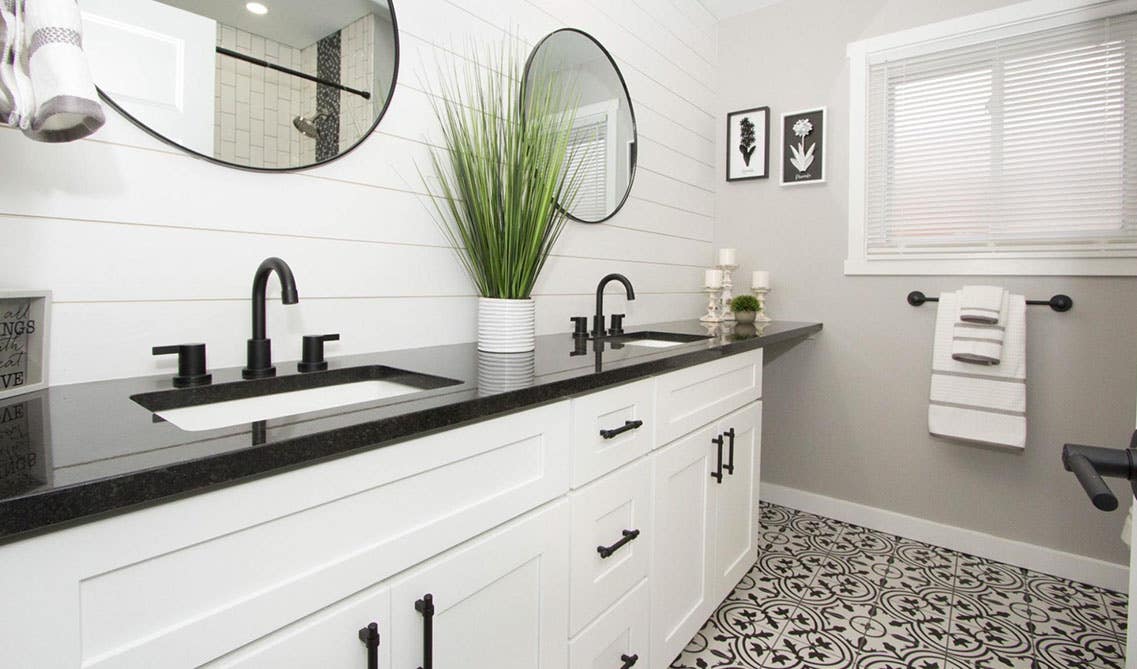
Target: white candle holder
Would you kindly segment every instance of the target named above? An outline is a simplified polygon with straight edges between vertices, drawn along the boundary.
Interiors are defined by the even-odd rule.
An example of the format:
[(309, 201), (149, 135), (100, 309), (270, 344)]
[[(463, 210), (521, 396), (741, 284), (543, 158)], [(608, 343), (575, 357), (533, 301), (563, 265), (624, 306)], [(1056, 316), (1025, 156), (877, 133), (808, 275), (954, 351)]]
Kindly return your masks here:
[(723, 320), (719, 314), (719, 299), (715, 296), (719, 293), (719, 289), (707, 287), (703, 289), (708, 295), (707, 313), (698, 320), (704, 323), (713, 323), (717, 324)]
[(767, 323), (773, 320), (767, 313), (765, 305), (766, 294), (771, 290), (768, 288), (764, 288), (756, 287), (751, 289), (759, 303), (759, 310), (755, 318), (755, 322)]
[(721, 320), (726, 321), (734, 321), (735, 317), (731, 309), (730, 303), (733, 298), (732, 289), (732, 273), (739, 266), (734, 263), (729, 265), (718, 265), (717, 267), (722, 269), (723, 275), (722, 295), (721, 296), (722, 311)]

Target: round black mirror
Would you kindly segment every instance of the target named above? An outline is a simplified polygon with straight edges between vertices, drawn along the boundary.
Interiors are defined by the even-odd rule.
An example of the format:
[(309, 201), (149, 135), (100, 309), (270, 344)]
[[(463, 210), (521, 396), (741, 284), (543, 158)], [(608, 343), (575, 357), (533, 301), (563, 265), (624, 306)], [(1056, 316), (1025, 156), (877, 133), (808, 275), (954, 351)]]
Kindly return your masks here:
[(390, 0), (260, 0), (256, 2), (209, 0), (80, 0), (84, 29), (84, 47), (102, 100), (152, 136), (211, 162), (252, 170), (281, 171), (300, 169), (327, 162), (351, 151), (370, 135), (386, 111), (396, 83), (399, 57), (398, 23)]
[(526, 90), (539, 90), (540, 83), (562, 79), (573, 82), (575, 87), (572, 134), (570, 138), (570, 154), (579, 172), (579, 185), (574, 201), (565, 211), (570, 218), (583, 223), (598, 223), (608, 220), (622, 207), (632, 189), (637, 161), (637, 131), (633, 106), (622, 74), (608, 51), (591, 35), (576, 29), (560, 29), (548, 35), (535, 47), (526, 64), (524, 84)]

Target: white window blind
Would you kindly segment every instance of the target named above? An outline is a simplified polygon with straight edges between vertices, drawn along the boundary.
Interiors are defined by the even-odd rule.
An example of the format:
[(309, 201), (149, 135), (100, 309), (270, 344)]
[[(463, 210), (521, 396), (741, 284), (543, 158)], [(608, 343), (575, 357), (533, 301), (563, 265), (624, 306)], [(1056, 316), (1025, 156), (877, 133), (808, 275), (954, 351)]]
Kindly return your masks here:
[(938, 50), (907, 50), (903, 56), (869, 55), (865, 74), (864, 143), (864, 256), (866, 260), (931, 257), (1079, 258), (1137, 256), (1137, 214), (1134, 197), (1137, 174), (1137, 15), (1125, 14)]
[(569, 138), (569, 152), (580, 176), (580, 181), (572, 209), (573, 216), (585, 220), (599, 220), (605, 218), (609, 211), (608, 193), (609, 189), (608, 133), (609, 121), (606, 113), (584, 115), (576, 117), (574, 127)]

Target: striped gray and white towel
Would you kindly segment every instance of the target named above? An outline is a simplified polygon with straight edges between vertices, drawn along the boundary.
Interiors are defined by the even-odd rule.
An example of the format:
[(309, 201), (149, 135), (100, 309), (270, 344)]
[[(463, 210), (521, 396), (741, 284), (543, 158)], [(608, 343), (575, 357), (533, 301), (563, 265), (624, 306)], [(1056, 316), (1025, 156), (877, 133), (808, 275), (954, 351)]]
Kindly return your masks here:
[(956, 361), (984, 365), (997, 365), (1001, 362), (1006, 332), (1006, 324), (1008, 319), (1009, 295), (1005, 290), (999, 289), (1002, 293), (999, 312), (995, 314), (994, 323), (970, 321), (962, 320), (964, 310), (963, 303), (966, 293), (966, 287), (961, 294), (960, 319), (954, 323), (952, 340), (951, 357)]
[(88, 136), (104, 125), (105, 118), (82, 46), (82, 30), (81, 17), (76, 0), (0, 0), (0, 49), (0, 121), (20, 129), (31, 139), (46, 142), (68, 142)]
[(995, 324), (1002, 323), (999, 319), (1006, 301), (1007, 291), (1000, 286), (965, 285), (960, 294), (960, 314), (959, 319), (964, 322)]
[(988, 444), (1024, 448), (1026, 439), (1026, 304), (1022, 295), (1009, 295), (1005, 334), (1000, 364), (996, 366), (982, 367), (952, 359), (952, 338), (959, 318), (960, 298), (959, 292), (941, 292), (934, 337), (929, 410), (929, 432), (935, 435)]

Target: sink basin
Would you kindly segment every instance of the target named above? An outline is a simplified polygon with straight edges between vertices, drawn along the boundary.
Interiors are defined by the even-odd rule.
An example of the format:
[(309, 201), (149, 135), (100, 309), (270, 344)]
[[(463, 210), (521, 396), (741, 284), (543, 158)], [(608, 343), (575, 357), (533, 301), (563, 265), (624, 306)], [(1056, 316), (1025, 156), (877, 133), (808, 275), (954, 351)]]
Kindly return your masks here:
[(338, 408), (397, 397), (458, 384), (460, 381), (383, 366), (372, 365), (308, 374), (294, 375), (135, 395), (131, 399), (163, 419), (186, 431), (200, 431), (216, 429), (310, 412)]
[(698, 341), (709, 339), (711, 336), (651, 331), (640, 331), (608, 338), (608, 341), (625, 346), (636, 346), (648, 348), (668, 348)]

